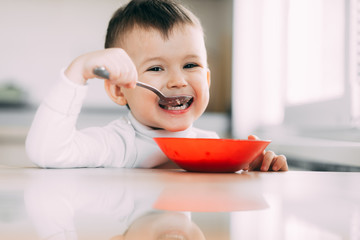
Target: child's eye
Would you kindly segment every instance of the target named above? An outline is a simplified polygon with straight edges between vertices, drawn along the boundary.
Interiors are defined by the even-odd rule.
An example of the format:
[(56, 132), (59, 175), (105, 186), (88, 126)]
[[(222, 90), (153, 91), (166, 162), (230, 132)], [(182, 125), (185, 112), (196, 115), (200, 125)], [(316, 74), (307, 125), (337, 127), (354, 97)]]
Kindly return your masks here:
[(185, 65), (184, 68), (192, 68), (200, 66), (199, 65), (195, 63), (189, 63)]
[(152, 67), (147, 70), (148, 71), (155, 71), (156, 72), (164, 70), (160, 67), (158, 66), (154, 66), (156, 67)]

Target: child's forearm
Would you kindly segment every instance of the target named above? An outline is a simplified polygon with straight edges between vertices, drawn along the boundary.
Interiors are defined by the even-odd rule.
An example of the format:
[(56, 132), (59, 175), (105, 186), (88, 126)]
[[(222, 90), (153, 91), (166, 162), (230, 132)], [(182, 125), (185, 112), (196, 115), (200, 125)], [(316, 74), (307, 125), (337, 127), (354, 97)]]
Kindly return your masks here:
[[(83, 99), (85, 98), (87, 89), (85, 86), (76, 86), (66, 81), (62, 80), (55, 87), (47, 96), (39, 108), (37, 112), (27, 137), (26, 144), (26, 150), (31, 161), (42, 167), (60, 168), (75, 167), (89, 167), (97, 165), (91, 161), (98, 157), (90, 151), (93, 145), (99, 145), (99, 143), (94, 141), (91, 137), (87, 136), (76, 130), (76, 121), (82, 105)], [(87, 156), (92, 154), (92, 157)]]
[(26, 148), (29, 158), (35, 163), (42, 167), (56, 167), (56, 165), (62, 165), (62, 161), (60, 159), (62, 156), (64, 151), (65, 143), (69, 141), (70, 137), (75, 130), (75, 126), (78, 114), (81, 107), (79, 104), (75, 105), (71, 102), (82, 102), (81, 98), (83, 98), (86, 94), (86, 88), (82, 86), (82, 89), (72, 89), (73, 86), (68, 85), (62, 81), (55, 86), (55, 87), (48, 95), (40, 106), (36, 114), (26, 140)]

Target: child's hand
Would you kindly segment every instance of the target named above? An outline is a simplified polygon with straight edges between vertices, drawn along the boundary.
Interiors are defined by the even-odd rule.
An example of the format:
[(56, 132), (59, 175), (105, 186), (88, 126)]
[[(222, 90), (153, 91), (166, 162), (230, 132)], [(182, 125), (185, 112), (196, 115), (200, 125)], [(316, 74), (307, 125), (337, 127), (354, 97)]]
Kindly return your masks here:
[[(276, 155), (274, 152), (270, 151), (264, 151), (259, 157), (249, 164), (248, 168), (247, 168), (243, 170), (268, 171), (270, 170), (275, 171), (288, 171), (288, 167), (286, 157), (283, 155)], [(250, 140), (256, 140), (259, 138), (253, 135), (251, 135), (247, 137)]]
[(80, 56), (73, 61), (68, 67), (65, 71), (65, 75), (72, 81), (79, 84), (85, 84), (88, 79), (95, 78), (100, 78), (94, 74), (93, 70), (98, 67), (105, 67), (109, 71), (110, 75), (109, 79), (111, 84), (113, 84), (129, 88), (133, 88), (136, 86), (137, 76), (137, 71), (135, 66), (133, 62), (126, 52), (122, 49), (118, 48), (111, 48), (102, 50), (85, 54)]

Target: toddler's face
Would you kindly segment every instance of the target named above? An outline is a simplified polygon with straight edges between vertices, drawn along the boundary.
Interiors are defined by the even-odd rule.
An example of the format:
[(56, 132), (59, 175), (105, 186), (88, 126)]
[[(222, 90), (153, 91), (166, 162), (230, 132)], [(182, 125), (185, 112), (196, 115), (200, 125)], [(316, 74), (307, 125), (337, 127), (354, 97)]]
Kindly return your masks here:
[(170, 108), (158, 105), (158, 96), (148, 90), (138, 87), (131, 89), (122, 88), (121, 90), (135, 118), (141, 123), (150, 127), (163, 129), (171, 131), (179, 131), (184, 130), (190, 126), (206, 109), (209, 99), (210, 74), (207, 65), (207, 57), (202, 30), (197, 27), (189, 25), (174, 27), (168, 39), (164, 39), (160, 32), (153, 30), (147, 30), (136, 28), (129, 33), (122, 43), (122, 48), (126, 51), (133, 61), (138, 71), (138, 81), (152, 85), (161, 91), (167, 96), (189, 95), (193, 96), (193, 100), (181, 107)]
[(184, 214), (175, 212), (167, 212), (163, 213), (155, 213), (146, 215), (139, 218), (134, 221), (127, 231), (125, 235), (112, 238), (111, 240), (127, 240), (150, 239), (148, 240), (157, 239), (188, 239), (205, 240), (205, 236), (199, 227), (186, 216)]

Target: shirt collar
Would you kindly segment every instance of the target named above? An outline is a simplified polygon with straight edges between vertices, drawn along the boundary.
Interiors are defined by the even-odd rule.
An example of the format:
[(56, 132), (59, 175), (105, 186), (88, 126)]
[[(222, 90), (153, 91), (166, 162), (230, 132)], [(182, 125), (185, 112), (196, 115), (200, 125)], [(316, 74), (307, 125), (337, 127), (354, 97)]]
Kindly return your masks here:
[(128, 115), (128, 118), (131, 124), (134, 128), (136, 132), (141, 134), (152, 138), (157, 137), (164, 137), (183, 138), (187, 138), (191, 137), (191, 130), (192, 126), (185, 130), (184, 131), (172, 132), (166, 130), (160, 129), (154, 129), (145, 125), (141, 123), (132, 115), (131, 110)]

